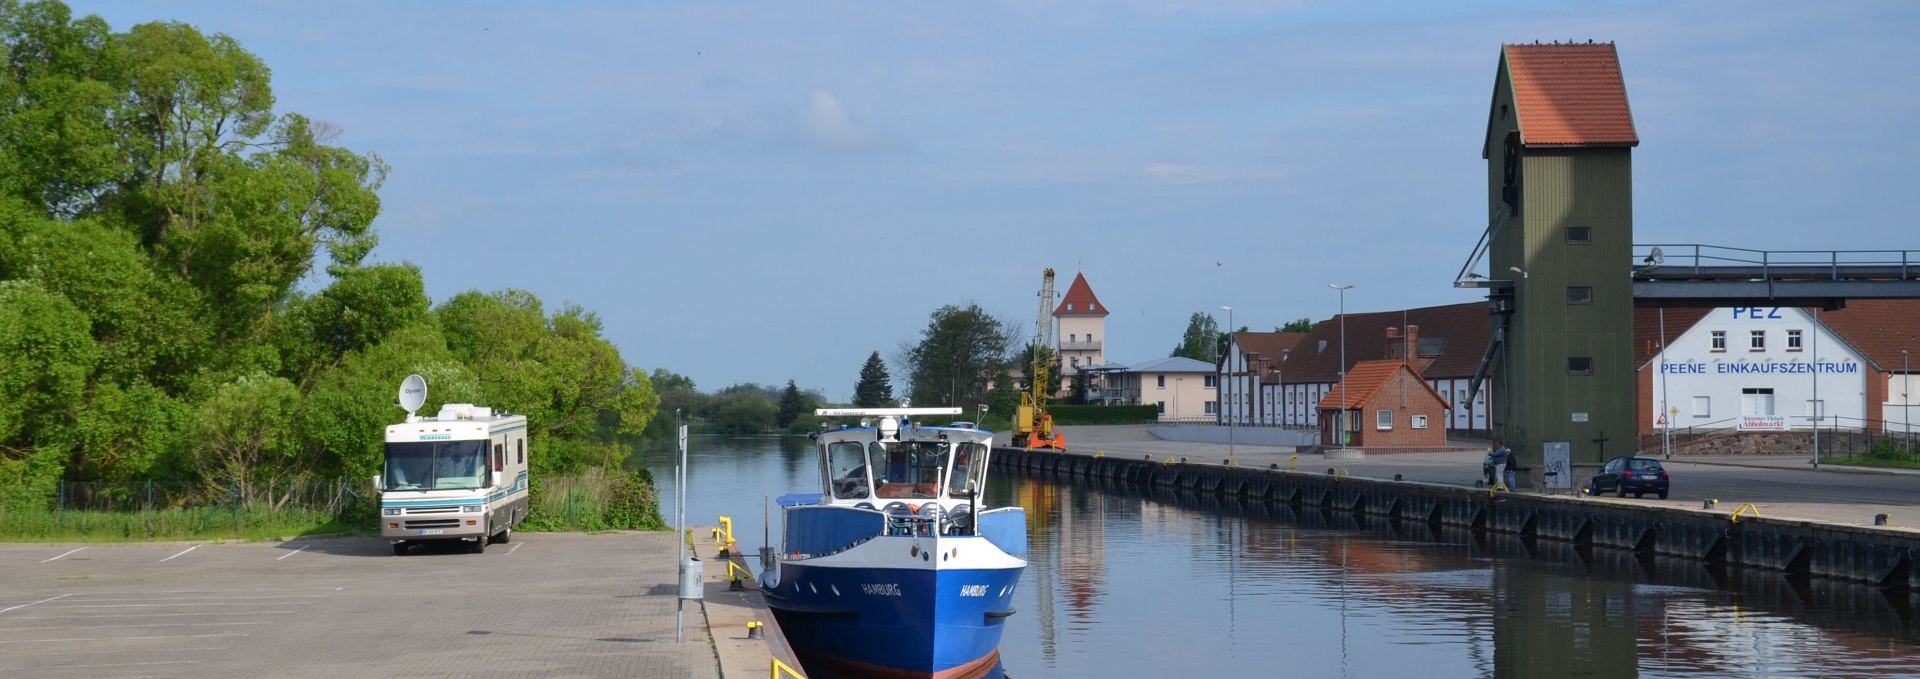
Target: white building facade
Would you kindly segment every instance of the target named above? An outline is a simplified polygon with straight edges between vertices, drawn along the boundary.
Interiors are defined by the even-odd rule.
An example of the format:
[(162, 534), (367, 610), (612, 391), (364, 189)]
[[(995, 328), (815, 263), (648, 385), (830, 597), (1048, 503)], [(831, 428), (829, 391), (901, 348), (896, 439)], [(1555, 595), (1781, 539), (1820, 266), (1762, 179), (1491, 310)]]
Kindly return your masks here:
[(1677, 336), (1645, 366), (1653, 375), (1641, 402), (1650, 408), (1654, 430), (1685, 427), (1808, 430), (1817, 422), (1821, 428), (1863, 429), (1870, 416), (1868, 379), (1875, 373), (1854, 346), (1815, 319), (1816, 311), (1784, 307), (1737, 307), (1714, 309), (1693, 326)]

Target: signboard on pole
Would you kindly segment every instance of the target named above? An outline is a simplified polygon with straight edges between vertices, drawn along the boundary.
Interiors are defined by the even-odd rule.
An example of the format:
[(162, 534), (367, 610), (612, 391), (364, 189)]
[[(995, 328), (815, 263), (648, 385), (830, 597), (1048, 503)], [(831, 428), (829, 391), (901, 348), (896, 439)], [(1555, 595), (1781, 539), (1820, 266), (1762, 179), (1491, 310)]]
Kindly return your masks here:
[(1742, 416), (1737, 421), (1737, 428), (1741, 431), (1788, 431), (1789, 427), (1786, 416)]

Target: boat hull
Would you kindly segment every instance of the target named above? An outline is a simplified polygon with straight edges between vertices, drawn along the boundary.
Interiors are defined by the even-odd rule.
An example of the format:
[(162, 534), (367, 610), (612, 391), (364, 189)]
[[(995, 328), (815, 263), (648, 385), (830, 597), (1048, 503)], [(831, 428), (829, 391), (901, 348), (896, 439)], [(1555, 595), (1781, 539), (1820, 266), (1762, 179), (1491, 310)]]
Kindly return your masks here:
[[(781, 563), (778, 584), (765, 591), (791, 646), (808, 666), (820, 665), (869, 676), (939, 678), (979, 676), (996, 665), (1003, 622), (1012, 613), (1011, 602), (1024, 564), (989, 567), (942, 566), (933, 560), (950, 561), (955, 543), (970, 543), (958, 550), (981, 549), (999, 552), (977, 538), (966, 540), (944, 539), (930, 546), (927, 539), (878, 538), (843, 556)], [(870, 555), (895, 553), (913, 565), (891, 566), (874, 563)], [(937, 550), (923, 553), (922, 544)]]

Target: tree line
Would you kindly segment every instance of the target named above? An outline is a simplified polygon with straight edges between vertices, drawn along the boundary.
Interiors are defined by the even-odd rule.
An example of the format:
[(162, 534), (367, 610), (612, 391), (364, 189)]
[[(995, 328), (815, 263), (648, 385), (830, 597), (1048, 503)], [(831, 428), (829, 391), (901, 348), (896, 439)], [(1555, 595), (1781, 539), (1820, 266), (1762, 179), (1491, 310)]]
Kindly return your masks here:
[(431, 383), (427, 413), (448, 402), (473, 402), (529, 416), (530, 460), (538, 474), (568, 473), (594, 465), (618, 466), (660, 402), (646, 374), (627, 365), (593, 313), (572, 304), (551, 308), (525, 290), (472, 291), (432, 304), (418, 266), (369, 261), (387, 166), (375, 154), (359, 154), (332, 143), (342, 130), (296, 113), (276, 111), (268, 66), (231, 37), (172, 22), (144, 23), (118, 33), (97, 16), (76, 17), (61, 2), (0, 0), (0, 41), (6, 72), (0, 79), (0, 503), (45, 504), (60, 480), (184, 480), (264, 492), (301, 477), (371, 477), (381, 466), (383, 426), (400, 418), (393, 398), (400, 377), (419, 372)]

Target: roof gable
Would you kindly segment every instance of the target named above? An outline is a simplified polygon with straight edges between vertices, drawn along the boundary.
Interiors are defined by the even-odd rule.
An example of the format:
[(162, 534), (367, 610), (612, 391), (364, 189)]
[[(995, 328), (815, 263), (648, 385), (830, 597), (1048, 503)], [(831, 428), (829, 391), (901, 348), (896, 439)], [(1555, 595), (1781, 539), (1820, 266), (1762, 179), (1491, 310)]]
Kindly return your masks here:
[(1109, 312), (1104, 304), (1100, 303), (1081, 273), (1076, 273), (1076, 277), (1069, 287), (1062, 301), (1053, 312), (1053, 316), (1106, 316)]
[(1435, 390), (1407, 362), (1396, 360), (1359, 361), (1350, 371), (1344, 389), (1336, 388), (1331, 390), (1315, 405), (1318, 410), (1350, 410), (1361, 407), (1370, 401), (1396, 377), (1403, 372), (1421, 387), (1420, 391), (1431, 396), (1447, 409), (1451, 407), (1449, 401)]
[(1639, 144), (1614, 43), (1503, 44), (1500, 68), (1514, 106), (1522, 143), (1527, 147), (1635, 146)]

